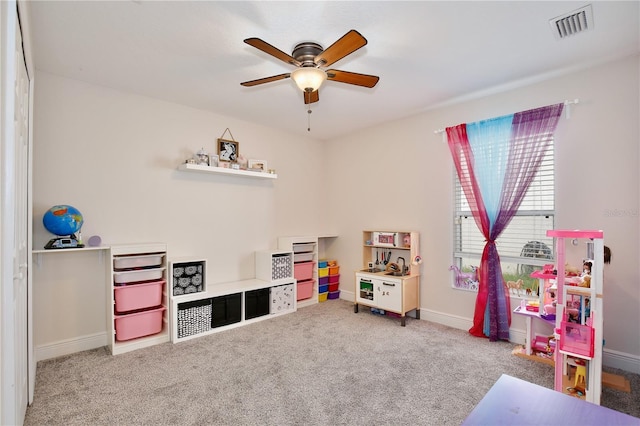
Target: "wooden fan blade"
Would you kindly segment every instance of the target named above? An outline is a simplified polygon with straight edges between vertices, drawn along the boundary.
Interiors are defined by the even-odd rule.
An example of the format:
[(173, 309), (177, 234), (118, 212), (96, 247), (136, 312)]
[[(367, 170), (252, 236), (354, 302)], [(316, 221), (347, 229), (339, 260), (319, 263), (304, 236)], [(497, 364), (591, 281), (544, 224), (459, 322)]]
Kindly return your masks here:
[(297, 66), (302, 64), (294, 58), (288, 54), (280, 50), (266, 42), (258, 38), (249, 38), (244, 40), (245, 43), (250, 45), (278, 59), (290, 64)]
[(379, 76), (369, 75), (337, 70), (330, 70), (326, 71), (328, 80), (340, 82), (350, 84), (371, 88), (375, 86), (379, 80)]
[(240, 83), (242, 86), (249, 87), (262, 84), (280, 80), (285, 79), (290, 77), (290, 73), (284, 73), (286, 74), (281, 74), (269, 77), (253, 80)]
[(317, 89), (316, 91), (310, 92), (305, 92), (303, 93), (304, 97), (304, 101), (305, 105), (312, 103), (318, 102), (319, 100), (319, 93)]
[(352, 53), (367, 44), (367, 41), (360, 33), (355, 30), (351, 30), (342, 37), (326, 49), (321, 53), (315, 57), (315, 63), (319, 66), (324, 67), (329, 66), (339, 60)]

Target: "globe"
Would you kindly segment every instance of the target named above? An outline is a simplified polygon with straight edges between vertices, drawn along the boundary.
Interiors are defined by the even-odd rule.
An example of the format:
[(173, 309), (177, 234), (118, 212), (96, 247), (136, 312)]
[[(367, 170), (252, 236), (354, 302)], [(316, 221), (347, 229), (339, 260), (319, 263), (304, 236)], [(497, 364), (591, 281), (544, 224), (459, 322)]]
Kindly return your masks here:
[(74, 234), (80, 230), (83, 224), (83, 216), (77, 209), (69, 205), (57, 205), (50, 208), (43, 216), (43, 223), (45, 228), (52, 233), (59, 236), (69, 236)]

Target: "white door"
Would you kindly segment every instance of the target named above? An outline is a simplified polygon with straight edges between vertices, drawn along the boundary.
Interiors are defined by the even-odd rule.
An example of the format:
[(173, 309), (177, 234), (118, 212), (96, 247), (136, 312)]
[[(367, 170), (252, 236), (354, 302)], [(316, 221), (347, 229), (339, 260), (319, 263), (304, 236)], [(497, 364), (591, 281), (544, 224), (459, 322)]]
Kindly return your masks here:
[(29, 81), (24, 56), (20, 26), (16, 24), (16, 46), (15, 55), (16, 72), (14, 121), (15, 129), (15, 191), (13, 271), (14, 271), (13, 289), (14, 301), (15, 358), (16, 408), (17, 423), (22, 425), (26, 410), (29, 392), (28, 380), (29, 376), (28, 365), (29, 358), (28, 343), (28, 255), (28, 178), (29, 170), (28, 166), (29, 150)]

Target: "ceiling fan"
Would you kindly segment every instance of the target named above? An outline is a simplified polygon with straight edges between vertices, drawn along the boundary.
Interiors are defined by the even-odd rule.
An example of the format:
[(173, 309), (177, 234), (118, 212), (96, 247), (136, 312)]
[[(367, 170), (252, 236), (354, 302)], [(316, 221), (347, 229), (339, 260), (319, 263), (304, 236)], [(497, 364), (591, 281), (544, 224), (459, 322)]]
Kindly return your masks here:
[(303, 42), (296, 45), (290, 55), (280, 50), (259, 38), (247, 38), (244, 42), (280, 60), (298, 67), (290, 73), (285, 73), (240, 83), (243, 86), (248, 87), (290, 78), (294, 80), (299, 88), (304, 92), (304, 104), (310, 104), (319, 101), (318, 90), (322, 84), (326, 80), (372, 88), (380, 81), (378, 76), (350, 72), (333, 69), (325, 70), (321, 69), (328, 67), (367, 44), (367, 40), (356, 30), (351, 30), (326, 49), (314, 42)]

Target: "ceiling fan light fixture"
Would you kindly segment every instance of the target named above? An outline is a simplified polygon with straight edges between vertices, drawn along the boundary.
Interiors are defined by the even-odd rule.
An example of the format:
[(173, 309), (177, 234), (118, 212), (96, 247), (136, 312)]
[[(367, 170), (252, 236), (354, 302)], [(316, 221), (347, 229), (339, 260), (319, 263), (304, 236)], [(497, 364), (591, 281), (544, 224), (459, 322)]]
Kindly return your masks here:
[(322, 84), (327, 78), (326, 72), (316, 67), (301, 67), (291, 72), (291, 77), (294, 81), (300, 90), (304, 92), (308, 91), (313, 92), (318, 90)]

